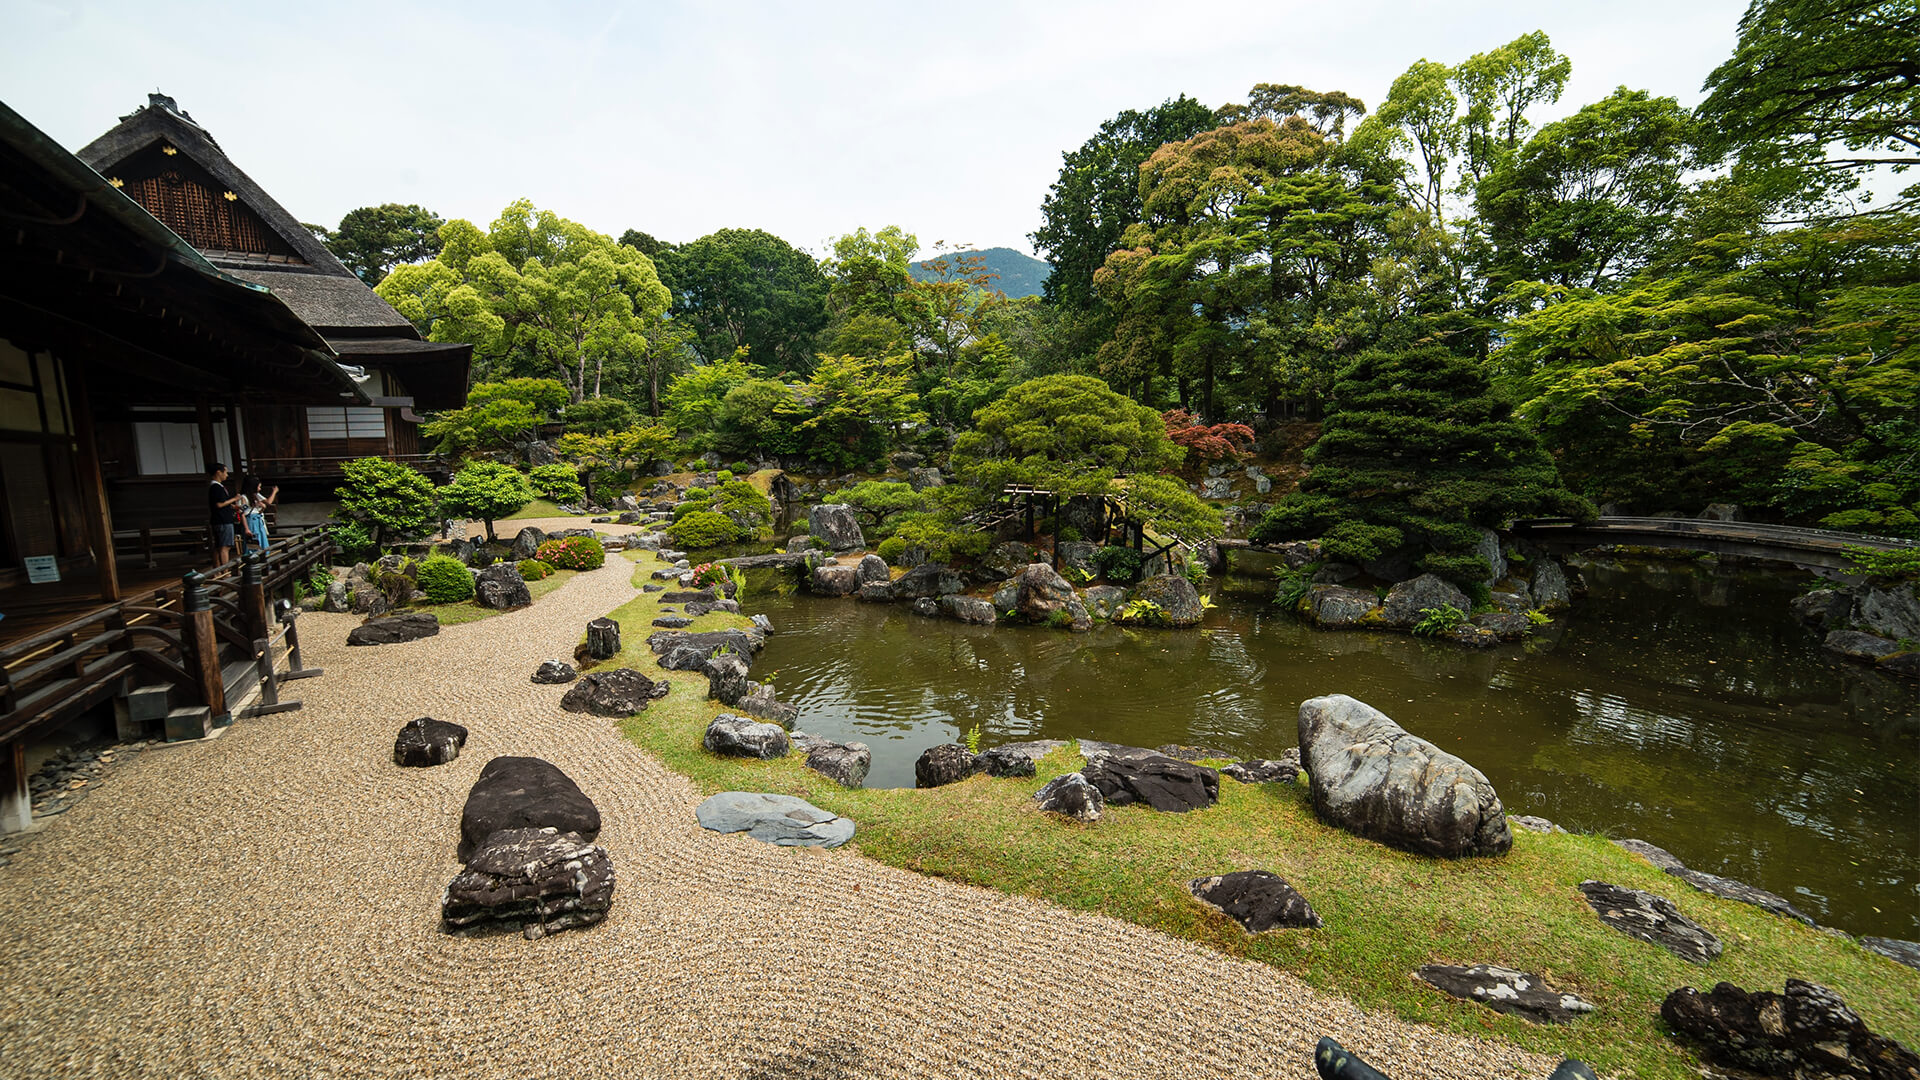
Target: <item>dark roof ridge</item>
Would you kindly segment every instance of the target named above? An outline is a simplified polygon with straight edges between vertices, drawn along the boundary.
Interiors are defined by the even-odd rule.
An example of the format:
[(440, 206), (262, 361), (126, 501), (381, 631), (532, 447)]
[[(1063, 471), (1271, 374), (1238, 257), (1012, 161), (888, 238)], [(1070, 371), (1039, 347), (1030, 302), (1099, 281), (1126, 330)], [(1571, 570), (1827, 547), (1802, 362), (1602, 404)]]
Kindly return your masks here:
[(113, 128), (77, 151), (75, 156), (101, 174), (109, 176), (118, 165), (146, 147), (163, 140), (218, 179), (318, 273), (357, 278), (306, 227), (228, 158), (209, 132), (180, 110), (171, 97), (154, 93), (148, 104), (127, 115)]

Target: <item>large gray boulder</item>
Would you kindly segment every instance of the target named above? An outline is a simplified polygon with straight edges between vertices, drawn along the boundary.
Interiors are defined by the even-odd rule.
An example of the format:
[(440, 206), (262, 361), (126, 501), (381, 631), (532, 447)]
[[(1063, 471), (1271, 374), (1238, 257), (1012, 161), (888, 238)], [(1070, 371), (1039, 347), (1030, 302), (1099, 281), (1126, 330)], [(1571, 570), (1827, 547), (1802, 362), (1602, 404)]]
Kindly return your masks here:
[(458, 858), (465, 863), (486, 839), (500, 830), (552, 828), (577, 834), (584, 841), (592, 841), (600, 832), (601, 820), (596, 806), (564, 772), (545, 760), (530, 757), (502, 756), (489, 761), (470, 790), (461, 815)]
[(1512, 837), (1501, 801), (1486, 777), (1469, 763), (1406, 731), (1373, 707), (1345, 695), (1331, 695), (1303, 701), (1299, 711), (1298, 732), (1302, 766), (1309, 775), (1312, 803), (1321, 820), (1396, 848), (1443, 857), (1505, 854), (1512, 846)]
[(535, 558), (539, 548), (548, 537), (539, 527), (527, 526), (519, 530), (510, 546), (514, 560), (521, 560)]
[(817, 595), (834, 597), (851, 595), (864, 584), (859, 567), (848, 565), (821, 565), (813, 568), (807, 579), (808, 591)]
[(1386, 622), (1397, 627), (1411, 628), (1423, 618), (1422, 610), (1450, 606), (1463, 613), (1471, 612), (1472, 602), (1461, 589), (1450, 582), (1431, 573), (1427, 573), (1391, 586), (1383, 605), (1383, 616)]
[(1483, 528), (1479, 530), (1479, 537), (1471, 552), (1480, 556), (1488, 563), (1490, 575), (1481, 579), (1489, 585), (1507, 576), (1508, 564), (1503, 554), (1499, 536), (1491, 530)]
[(502, 562), (487, 567), (479, 571), (474, 583), (476, 605), (497, 610), (508, 610), (527, 606), (533, 603), (530, 590), (516, 564), (511, 562)]
[(1158, 605), (1164, 614), (1165, 625), (1173, 627), (1191, 627), (1199, 624), (1204, 614), (1198, 591), (1188, 579), (1181, 575), (1161, 574), (1146, 578), (1131, 589), (1128, 595), (1128, 601), (1146, 600)]
[(1783, 995), (1767, 991), (1750, 992), (1723, 981), (1704, 994), (1692, 987), (1677, 988), (1664, 999), (1659, 1014), (1674, 1032), (1703, 1046), (1709, 1061), (1718, 1066), (1744, 1069), (1767, 1076), (1812, 1080), (1819, 1078), (1858, 1078), (1862, 1080), (1903, 1080), (1920, 1075), (1920, 1055), (1893, 1039), (1872, 1031), (1838, 994), (1824, 986), (1788, 978)]
[(373, 618), (350, 631), (346, 644), (353, 646), (378, 645), (407, 642), (437, 635), (441, 629), (436, 616), (428, 612), (407, 612), (398, 615)]
[(443, 929), (460, 936), (516, 930), (535, 940), (561, 930), (591, 926), (603, 920), (610, 907), (615, 881), (612, 863), (604, 848), (590, 843), (578, 833), (547, 827), (499, 830), (491, 834), (475, 849), (464, 870), (449, 883), (442, 900)]
[(1860, 598), (1854, 617), (1861, 628), (1879, 636), (1897, 640), (1920, 639), (1920, 587), (1910, 583), (1869, 586)]
[(1542, 555), (1534, 569), (1530, 590), (1534, 603), (1541, 611), (1554, 612), (1566, 610), (1571, 607), (1571, 588), (1565, 570), (1556, 559)]
[(1579, 888), (1603, 923), (1629, 936), (1661, 947), (1683, 960), (1703, 966), (1722, 954), (1722, 944), (1713, 934), (1684, 916), (1671, 901), (1653, 894), (1595, 880), (1581, 882)]
[(1823, 626), (1841, 626), (1851, 618), (1854, 600), (1847, 592), (1830, 588), (1814, 589), (1790, 601), (1789, 608), (1798, 618)]
[(964, 623), (990, 625), (996, 622), (996, 614), (992, 604), (985, 599), (958, 594), (949, 594), (940, 597), (937, 603), (930, 598), (920, 598), (924, 602), (936, 605), (938, 611), (947, 617)]
[(858, 562), (857, 571), (861, 584), (890, 582), (891, 571), (884, 559), (876, 554), (867, 554)]
[(1033, 549), (1029, 544), (1019, 541), (1006, 541), (995, 546), (979, 559), (976, 576), (982, 583), (1004, 580), (1015, 576), (1034, 562)]
[(865, 547), (864, 534), (852, 508), (845, 504), (820, 504), (809, 509), (809, 534), (823, 541), (835, 551), (848, 551)]
[(1058, 567), (1063, 570), (1072, 570), (1082, 575), (1079, 580), (1089, 580), (1097, 574), (1097, 568), (1093, 560), (1094, 553), (1098, 550), (1098, 545), (1083, 541), (1067, 541), (1058, 544)]
[(1049, 565), (1035, 562), (1020, 569), (1014, 579), (1015, 588), (1014, 611), (1021, 617), (1033, 623), (1046, 623), (1056, 618), (1071, 619), (1066, 607), (1075, 597), (1074, 588)]
[(790, 751), (790, 741), (785, 730), (780, 725), (761, 722), (730, 714), (721, 714), (710, 723), (703, 737), (703, 746), (710, 752), (724, 756), (745, 757), (768, 759), (785, 756)]
[(1838, 630), (1828, 634), (1824, 641), (1825, 648), (1850, 658), (1871, 663), (1900, 651), (1898, 644), (1891, 640), (1862, 632), (1849, 630)]
[(936, 597), (964, 591), (966, 584), (960, 574), (943, 564), (928, 562), (915, 567), (891, 583), (890, 590), (893, 599), (908, 600), (923, 597)]
[(851, 839), (856, 829), (853, 822), (822, 810), (796, 797), (761, 793), (723, 792), (710, 797), (696, 809), (696, 819), (703, 828), (722, 833), (745, 832), (754, 839), (785, 846), (837, 847)]
[(1372, 591), (1330, 584), (1317, 584), (1310, 587), (1305, 599), (1306, 614), (1315, 625), (1326, 628), (1352, 628), (1380, 624), (1383, 619), (1380, 601)]
[(1089, 587), (1081, 594), (1084, 605), (1091, 617), (1098, 619), (1111, 619), (1119, 612), (1127, 597), (1127, 591), (1124, 587), (1107, 585)]
[(709, 697), (728, 707), (734, 707), (751, 692), (747, 661), (739, 655), (731, 654), (714, 655), (706, 661), (705, 670), (709, 680)]

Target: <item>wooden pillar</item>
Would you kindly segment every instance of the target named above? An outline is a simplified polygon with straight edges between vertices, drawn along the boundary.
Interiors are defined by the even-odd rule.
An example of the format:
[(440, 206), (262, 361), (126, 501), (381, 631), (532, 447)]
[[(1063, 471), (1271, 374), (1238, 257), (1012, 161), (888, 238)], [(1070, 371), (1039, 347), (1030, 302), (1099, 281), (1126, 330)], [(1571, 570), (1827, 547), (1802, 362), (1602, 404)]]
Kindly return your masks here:
[(25, 742), (21, 739), (0, 746), (0, 834), (23, 831), (31, 825), (31, 802), (25, 765)]
[(269, 638), (271, 625), (264, 581), (265, 552), (255, 547), (247, 549), (242, 557), (241, 584), (239, 594), (241, 613), (245, 631), (249, 640)]
[(117, 556), (113, 546), (111, 511), (104, 484), (85, 373), (78, 364), (70, 364), (62, 358), (78, 452), (77, 464), (81, 488), (82, 513), (86, 520), (89, 542), (95, 557), (100, 599), (110, 602), (121, 599), (117, 571)]
[(226, 726), (231, 723), (231, 714), (226, 705), (223, 674), (210, 599), (203, 577), (198, 571), (189, 571), (183, 577), (182, 611), (183, 615), (182, 637), (187, 671), (192, 680), (198, 703), (208, 709), (214, 727)]

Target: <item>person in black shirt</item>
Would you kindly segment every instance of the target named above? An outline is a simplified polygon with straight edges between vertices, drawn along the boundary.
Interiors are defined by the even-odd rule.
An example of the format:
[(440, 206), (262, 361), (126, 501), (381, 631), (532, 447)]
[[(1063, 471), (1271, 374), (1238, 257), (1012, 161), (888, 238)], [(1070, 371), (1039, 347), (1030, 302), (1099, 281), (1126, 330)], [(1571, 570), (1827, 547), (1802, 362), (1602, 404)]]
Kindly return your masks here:
[(210, 518), (210, 541), (215, 553), (214, 562), (215, 567), (223, 565), (233, 557), (235, 521), (235, 506), (242, 497), (229, 494), (223, 482), (229, 477), (226, 465), (216, 462), (209, 466), (210, 481), (208, 495)]

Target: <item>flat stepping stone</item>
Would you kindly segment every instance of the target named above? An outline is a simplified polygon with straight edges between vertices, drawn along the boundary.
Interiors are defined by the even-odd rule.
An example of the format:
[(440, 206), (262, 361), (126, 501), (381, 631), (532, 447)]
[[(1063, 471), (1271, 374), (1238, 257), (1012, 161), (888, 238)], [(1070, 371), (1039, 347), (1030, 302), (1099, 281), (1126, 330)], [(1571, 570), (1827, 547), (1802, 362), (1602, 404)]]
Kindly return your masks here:
[(653, 619), (651, 625), (667, 629), (684, 629), (692, 624), (692, 619), (681, 615), (663, 615)]
[(1323, 921), (1303, 896), (1281, 877), (1265, 870), (1235, 872), (1189, 881), (1189, 891), (1201, 902), (1220, 911), (1241, 924), (1250, 933), (1259, 933), (1278, 928), (1320, 928)]
[(724, 792), (710, 797), (696, 809), (696, 819), (703, 828), (722, 833), (745, 832), (753, 839), (784, 846), (838, 847), (851, 839), (855, 831), (855, 823), (822, 810), (796, 797), (766, 793)]
[(1723, 945), (1714, 935), (1682, 915), (1671, 901), (1657, 895), (1589, 879), (1579, 886), (1602, 922), (1630, 936), (1659, 946), (1688, 962), (1704, 965), (1721, 955)]
[(1485, 1005), (1500, 1013), (1517, 1016), (1535, 1024), (1568, 1023), (1580, 1016), (1594, 1011), (1594, 1006), (1573, 994), (1555, 990), (1545, 984), (1541, 976), (1493, 965), (1452, 966), (1428, 965), (1417, 969), (1415, 976), (1451, 996)]

